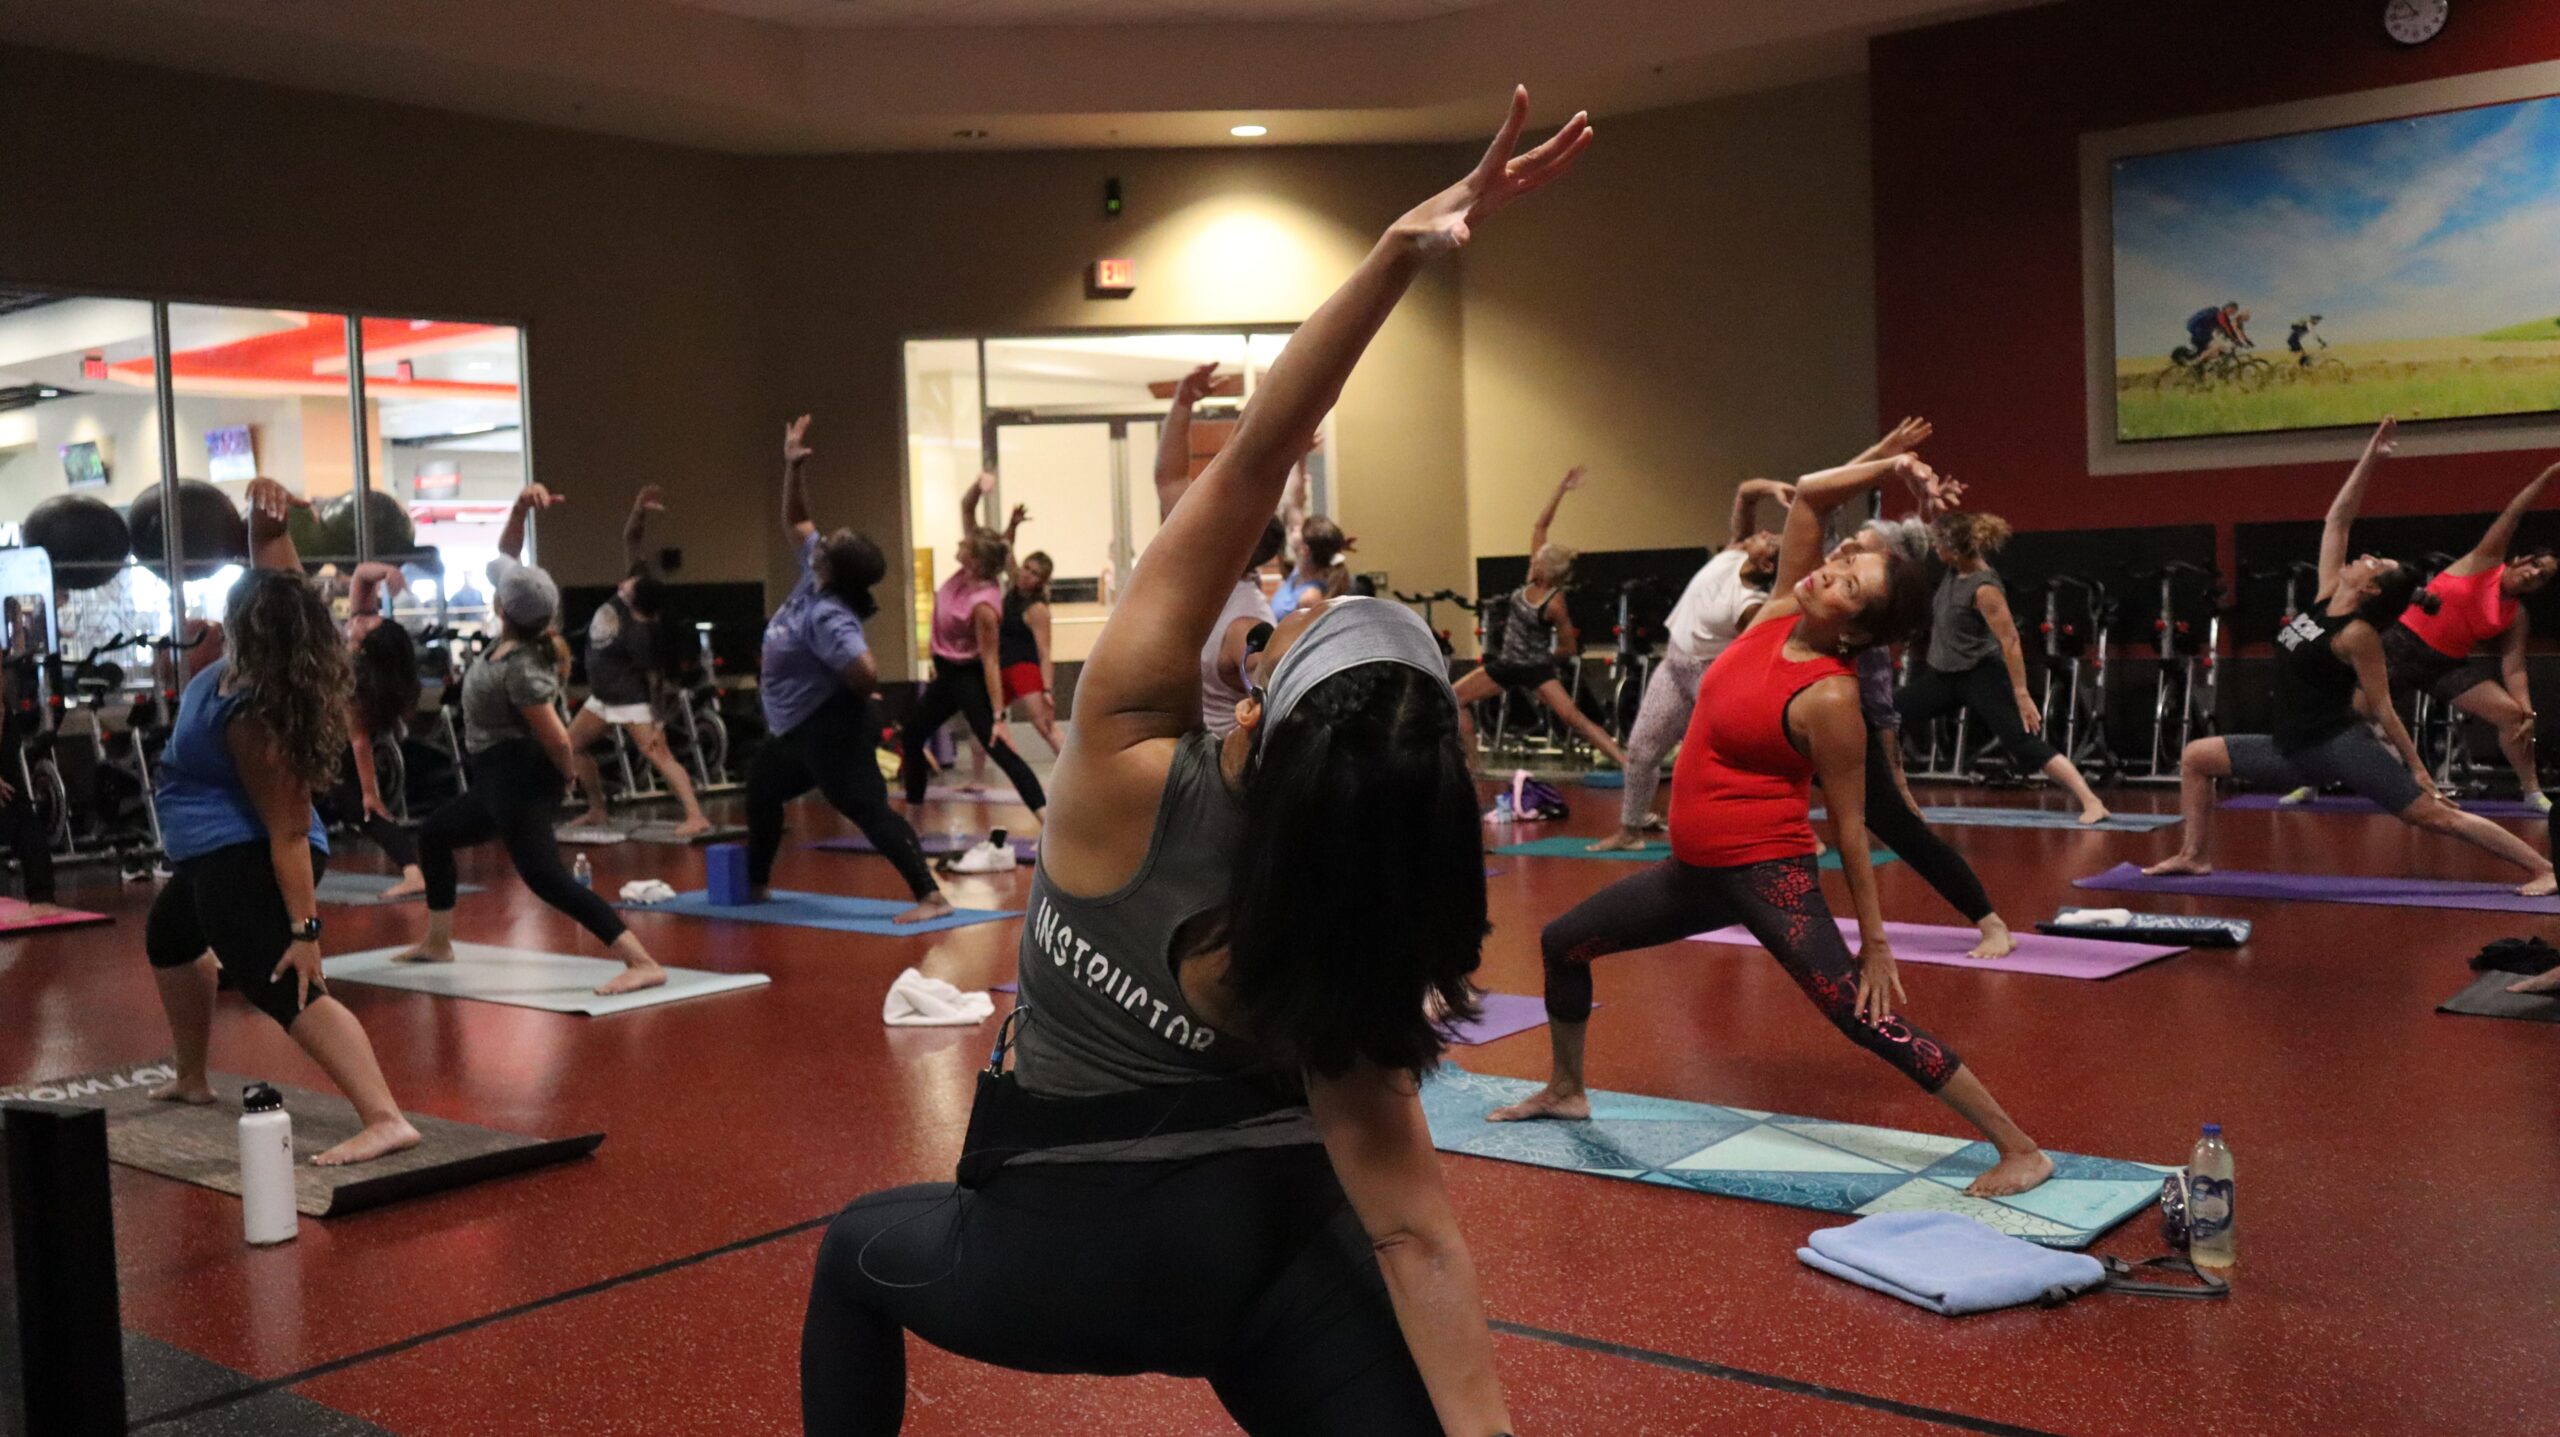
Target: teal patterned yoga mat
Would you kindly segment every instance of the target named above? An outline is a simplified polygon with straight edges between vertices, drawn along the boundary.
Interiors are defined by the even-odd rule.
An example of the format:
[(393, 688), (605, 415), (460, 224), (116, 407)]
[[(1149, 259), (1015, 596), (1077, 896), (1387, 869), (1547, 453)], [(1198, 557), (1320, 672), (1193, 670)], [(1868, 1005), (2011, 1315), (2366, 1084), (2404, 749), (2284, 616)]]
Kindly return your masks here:
[[(1598, 835), (1586, 836), (1553, 836), (1499, 846), (1491, 851), (1497, 854), (1635, 862), (1658, 862), (1671, 856), (1672, 850), (1667, 839), (1653, 841), (1638, 849), (1592, 852), (1589, 845), (1601, 840)], [(1878, 867), (1896, 861), (1897, 856), (1886, 848), (1871, 848), (1871, 863)], [(1841, 862), (1836, 848), (1824, 853), (1819, 866), (1826, 871), (1839, 871)]]
[(1424, 1086), (1422, 1097), (1435, 1144), (1442, 1151), (1842, 1214), (1935, 1210), (1970, 1216), (2001, 1232), (2049, 1246), (2078, 1250), (2156, 1201), (2166, 1167), (2047, 1150), (2057, 1170), (2043, 1185), (2012, 1198), (1969, 1197), (1962, 1189), (1996, 1160), (1987, 1142), (1697, 1103), (1593, 1091), (1591, 1120), (1489, 1124), (1484, 1115), (1538, 1090), (1532, 1081), (1475, 1074), (1445, 1064)]

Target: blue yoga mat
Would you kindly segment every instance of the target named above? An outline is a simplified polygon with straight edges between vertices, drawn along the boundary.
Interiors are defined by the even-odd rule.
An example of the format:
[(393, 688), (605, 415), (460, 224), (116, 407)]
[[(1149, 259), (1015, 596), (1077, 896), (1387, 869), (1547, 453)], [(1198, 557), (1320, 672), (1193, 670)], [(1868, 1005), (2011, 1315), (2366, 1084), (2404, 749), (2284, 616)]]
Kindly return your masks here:
[[(1500, 846), (1492, 850), (1495, 854), (1632, 862), (1659, 862), (1672, 856), (1672, 849), (1667, 839), (1652, 840), (1640, 849), (1591, 853), (1589, 846), (1600, 839), (1599, 835), (1586, 836), (1554, 836)], [(1823, 855), (1819, 865), (1825, 870), (1838, 872), (1842, 863), (1836, 848)], [(1877, 867), (1897, 860), (1897, 855), (1883, 848), (1870, 850), (1872, 863)]]
[(911, 900), (885, 900), (774, 889), (767, 903), (726, 906), (712, 904), (703, 889), (681, 893), (676, 899), (653, 904), (621, 904), (625, 910), (890, 936), (914, 936), (1022, 916), (1020, 912), (959, 909), (950, 916), (910, 925), (896, 925), (889, 920), (913, 905)]
[[(2099, 823), (2081, 825), (2075, 812), (2035, 808), (1961, 805), (1931, 806), (1918, 809), (1924, 820), (1934, 827), (1987, 827), (2119, 832), (2147, 832), (2178, 825), (2183, 821), (2181, 815), (2152, 813), (2114, 813)], [(1815, 810), (1811, 817), (1827, 820), (1827, 811)]]
[(1992, 1146), (1982, 1141), (1594, 1090), (1592, 1120), (1494, 1124), (1484, 1116), (1537, 1090), (1536, 1082), (1475, 1074), (1445, 1064), (1423, 1087), (1423, 1101), (1436, 1146), (1443, 1151), (1842, 1214), (1940, 1210), (1972, 1217), (2001, 1232), (2052, 1247), (2080, 1249), (2157, 1200), (2165, 1167), (2050, 1151), (2056, 1175), (2028, 1193), (1997, 1200), (1967, 1196), (1962, 1189), (1997, 1160)]

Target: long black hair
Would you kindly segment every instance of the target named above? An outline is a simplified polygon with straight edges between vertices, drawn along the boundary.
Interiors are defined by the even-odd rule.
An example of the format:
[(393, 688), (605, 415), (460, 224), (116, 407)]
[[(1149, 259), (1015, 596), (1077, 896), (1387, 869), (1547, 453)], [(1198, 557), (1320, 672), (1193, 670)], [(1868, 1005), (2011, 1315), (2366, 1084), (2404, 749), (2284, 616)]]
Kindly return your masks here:
[[(1285, 1068), (1337, 1076), (1359, 1061), (1419, 1074), (1435, 1066), (1447, 1039), (1441, 1024), (1470, 1020), (1477, 1012), (1471, 983), (1488, 927), (1477, 792), (1458, 742), (1457, 716), (1444, 681), (1399, 663), (1371, 663), (1347, 669), (1314, 686), (1283, 720), (1262, 733), (1245, 795), (1245, 823), (1227, 915), (1228, 988), (1242, 1009), (1242, 1026), (1256, 1046)], [(1429, 999), (1443, 1017), (1426, 1016)]]
[(353, 656), (354, 708), (368, 735), (385, 736), (395, 731), (417, 708), (422, 690), (414, 638), (400, 624), (387, 621), (376, 624), (356, 645)]

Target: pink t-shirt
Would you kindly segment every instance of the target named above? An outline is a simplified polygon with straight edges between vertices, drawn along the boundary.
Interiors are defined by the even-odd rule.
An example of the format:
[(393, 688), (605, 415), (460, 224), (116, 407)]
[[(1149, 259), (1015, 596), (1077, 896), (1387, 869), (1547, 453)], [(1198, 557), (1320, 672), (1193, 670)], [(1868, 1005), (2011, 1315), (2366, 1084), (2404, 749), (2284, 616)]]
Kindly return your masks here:
[(934, 657), (958, 661), (976, 659), (981, 654), (973, 620), (974, 611), (982, 605), (1002, 613), (1003, 587), (999, 581), (979, 579), (963, 567), (946, 580), (936, 592), (930, 634), (930, 647)]

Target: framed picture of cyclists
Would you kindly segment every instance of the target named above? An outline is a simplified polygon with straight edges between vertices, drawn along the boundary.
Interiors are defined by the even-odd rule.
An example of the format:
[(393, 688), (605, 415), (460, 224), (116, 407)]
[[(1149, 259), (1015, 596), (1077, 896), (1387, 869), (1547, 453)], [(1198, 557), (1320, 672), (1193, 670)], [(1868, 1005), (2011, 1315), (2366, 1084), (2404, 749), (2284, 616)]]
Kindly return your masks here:
[(2409, 424), (2560, 412), (2560, 98), (2548, 94), (2112, 158), (2107, 166), (2114, 438), (2125, 443), (2369, 426), (2388, 413)]

